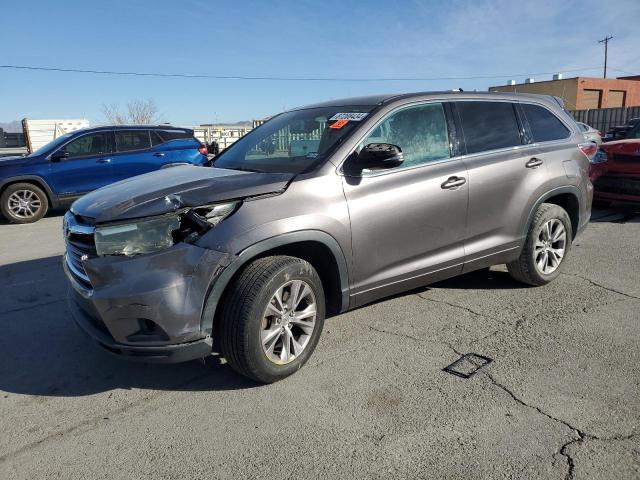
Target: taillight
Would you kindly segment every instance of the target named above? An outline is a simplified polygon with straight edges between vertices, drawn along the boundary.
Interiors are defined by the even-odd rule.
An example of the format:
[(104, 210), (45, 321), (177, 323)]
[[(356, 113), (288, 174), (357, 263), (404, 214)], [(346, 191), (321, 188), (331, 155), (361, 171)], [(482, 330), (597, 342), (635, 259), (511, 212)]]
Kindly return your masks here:
[(202, 155), (207, 156), (208, 154), (208, 150), (206, 145), (202, 144), (201, 145), (198, 149), (198, 150)]
[(594, 142), (586, 142), (578, 145), (578, 147), (587, 158), (588, 158), (590, 162), (592, 159), (596, 154), (598, 150), (598, 145)]

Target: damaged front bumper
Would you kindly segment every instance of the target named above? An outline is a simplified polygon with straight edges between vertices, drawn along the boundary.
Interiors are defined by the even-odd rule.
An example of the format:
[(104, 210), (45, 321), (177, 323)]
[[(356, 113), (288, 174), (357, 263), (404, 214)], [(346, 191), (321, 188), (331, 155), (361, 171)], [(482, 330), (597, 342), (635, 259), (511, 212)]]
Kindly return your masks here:
[(89, 283), (78, 277), (73, 267), (78, 263), (67, 261), (68, 249), (63, 262), (65, 272), (70, 284), (68, 296), (69, 309), (80, 328), (106, 350), (114, 354), (134, 360), (174, 363), (205, 357), (211, 353), (212, 345), (210, 326), (213, 319), (203, 319), (204, 305), (213, 284), (233, 259), (232, 255), (180, 242), (169, 249), (149, 254), (130, 257), (111, 256), (83, 259), (81, 264)]

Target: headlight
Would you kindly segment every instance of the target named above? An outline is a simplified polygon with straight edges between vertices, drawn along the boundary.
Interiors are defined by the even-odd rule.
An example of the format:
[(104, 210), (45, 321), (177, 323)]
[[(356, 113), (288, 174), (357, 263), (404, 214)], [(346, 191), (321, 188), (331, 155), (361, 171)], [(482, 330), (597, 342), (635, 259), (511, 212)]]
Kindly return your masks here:
[(168, 248), (180, 241), (193, 242), (204, 233), (235, 211), (239, 202), (227, 203), (193, 208), (167, 215), (125, 224), (97, 227), (95, 231), (95, 239), (96, 251), (99, 256), (114, 255), (120, 255), (129, 256), (150, 253)]
[(200, 207), (191, 210), (212, 226), (215, 226), (232, 213), (238, 207), (238, 202), (229, 202), (231, 203), (220, 204)]
[(133, 223), (95, 228), (95, 242), (98, 255), (132, 255), (148, 253), (170, 247), (174, 244), (173, 232), (180, 228), (180, 220), (178, 215), (171, 215)]

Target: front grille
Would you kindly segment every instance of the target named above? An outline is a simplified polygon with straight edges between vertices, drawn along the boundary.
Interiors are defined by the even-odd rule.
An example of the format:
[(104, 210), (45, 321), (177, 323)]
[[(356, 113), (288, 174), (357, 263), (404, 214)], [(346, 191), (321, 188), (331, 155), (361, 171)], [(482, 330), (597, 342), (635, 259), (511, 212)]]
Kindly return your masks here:
[(94, 227), (79, 222), (77, 218), (70, 212), (66, 213), (64, 219), (64, 228), (63, 226), (66, 248), (65, 261), (69, 271), (76, 281), (86, 288), (91, 289), (92, 285), (83, 265), (84, 261), (88, 259), (97, 257), (97, 255), (94, 238)]

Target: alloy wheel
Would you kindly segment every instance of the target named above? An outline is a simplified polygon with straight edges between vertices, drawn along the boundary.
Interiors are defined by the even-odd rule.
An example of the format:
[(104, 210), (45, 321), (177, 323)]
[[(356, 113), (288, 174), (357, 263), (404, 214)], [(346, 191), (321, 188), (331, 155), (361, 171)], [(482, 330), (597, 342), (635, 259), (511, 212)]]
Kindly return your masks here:
[(566, 230), (562, 222), (557, 219), (551, 219), (543, 225), (537, 236), (534, 248), (534, 257), (536, 266), (540, 273), (547, 275), (551, 274), (558, 268), (564, 257), (566, 248), (567, 237)]
[(8, 208), (13, 216), (16, 218), (27, 219), (31, 218), (37, 215), (42, 207), (42, 201), (34, 191), (23, 189), (13, 192), (8, 199)]
[(316, 298), (310, 285), (301, 280), (292, 280), (279, 287), (273, 295), (264, 312), (261, 324), (261, 342), (264, 353), (271, 362), (280, 365), (288, 364), (300, 356), (309, 343), (316, 326), (316, 317), (317, 311)]

